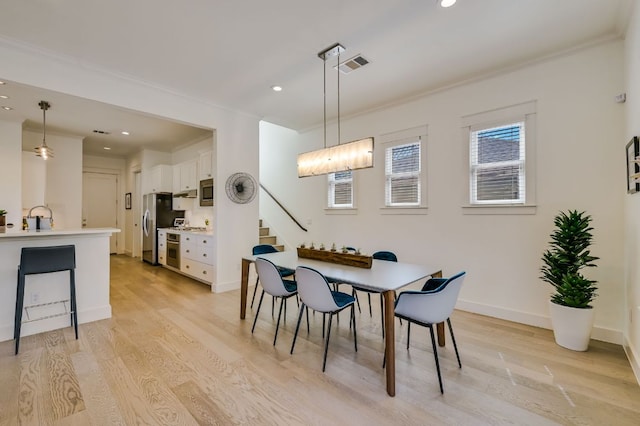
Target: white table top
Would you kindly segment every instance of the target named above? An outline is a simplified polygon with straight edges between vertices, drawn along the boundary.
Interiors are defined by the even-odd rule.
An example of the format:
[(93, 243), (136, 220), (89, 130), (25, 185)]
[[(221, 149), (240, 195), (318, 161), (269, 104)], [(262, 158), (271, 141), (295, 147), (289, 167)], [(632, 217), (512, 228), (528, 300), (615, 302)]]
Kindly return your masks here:
[(254, 261), (258, 256), (269, 260), (278, 266), (294, 269), (298, 266), (305, 266), (315, 269), (327, 277), (343, 283), (354, 284), (364, 288), (379, 291), (397, 290), (412, 283), (423, 279), (441, 271), (441, 269), (429, 266), (379, 260), (374, 259), (371, 269), (362, 268), (303, 258), (299, 258), (293, 250), (284, 252), (272, 253), (245, 257), (246, 260)]

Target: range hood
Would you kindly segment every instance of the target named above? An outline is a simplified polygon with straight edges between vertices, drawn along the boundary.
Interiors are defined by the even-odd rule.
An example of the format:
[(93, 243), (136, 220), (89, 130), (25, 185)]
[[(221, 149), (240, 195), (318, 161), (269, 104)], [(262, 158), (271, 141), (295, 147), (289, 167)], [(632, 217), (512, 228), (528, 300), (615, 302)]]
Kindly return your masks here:
[(197, 198), (197, 191), (198, 190), (194, 189), (193, 190), (181, 191), (182, 192), (173, 193), (173, 197), (176, 198)]

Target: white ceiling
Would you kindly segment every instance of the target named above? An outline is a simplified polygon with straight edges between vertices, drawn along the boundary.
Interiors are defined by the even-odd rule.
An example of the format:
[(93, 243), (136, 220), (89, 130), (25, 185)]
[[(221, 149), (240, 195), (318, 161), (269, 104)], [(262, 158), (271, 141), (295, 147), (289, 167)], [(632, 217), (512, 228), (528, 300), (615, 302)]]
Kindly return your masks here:
[[(275, 0), (267, 1), (179, 0), (36, 0), (26, 1), (10, 0), (0, 5), (0, 42), (21, 45), (88, 66), (260, 117), (264, 120), (302, 131), (323, 122), (323, 63), (316, 54), (337, 41), (346, 47), (342, 60), (361, 54), (371, 63), (340, 78), (341, 117), (356, 114), (587, 45), (622, 37), (633, 0), (459, 0), (455, 6), (443, 10), (435, 0)], [(0, 111), (0, 120), (9, 114), (29, 120), (27, 126), (37, 127), (43, 119), (37, 103), (41, 98), (50, 101), (53, 107), (47, 113), (47, 127), (87, 137), (84, 152), (104, 154), (103, 145), (113, 142), (118, 145), (110, 154), (125, 156), (139, 145), (167, 151), (202, 136), (203, 130), (64, 95), (7, 83), (0, 90), (12, 98), (0, 102), (15, 108), (12, 112)], [(337, 114), (336, 72), (327, 65), (327, 111), (329, 119)], [(110, 137), (94, 138), (92, 129), (111, 131)], [(117, 133), (125, 128), (133, 133), (126, 140)], [(283, 85), (284, 91), (277, 93), (271, 90), (272, 85)]]

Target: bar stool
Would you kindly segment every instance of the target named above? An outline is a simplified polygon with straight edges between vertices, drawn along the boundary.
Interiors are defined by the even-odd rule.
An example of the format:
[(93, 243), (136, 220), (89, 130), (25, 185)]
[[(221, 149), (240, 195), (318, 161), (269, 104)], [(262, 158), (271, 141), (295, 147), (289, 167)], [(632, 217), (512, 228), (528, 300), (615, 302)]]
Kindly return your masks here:
[[(18, 275), (14, 330), (15, 354), (18, 355), (23, 309), (27, 314), (27, 319), (24, 323), (46, 319), (71, 314), (71, 325), (74, 326), (76, 339), (78, 339), (77, 308), (76, 303), (75, 272), (75, 245), (65, 245), (63, 246), (33, 247), (22, 248), (20, 263), (18, 267)], [(24, 306), (25, 280), (26, 275), (39, 274), (66, 271), (70, 272), (70, 299), (46, 303)], [(29, 315), (28, 309), (38, 307), (62, 303), (66, 309), (64, 313), (52, 315), (31, 319)], [(70, 310), (67, 310), (67, 305), (70, 301)]]

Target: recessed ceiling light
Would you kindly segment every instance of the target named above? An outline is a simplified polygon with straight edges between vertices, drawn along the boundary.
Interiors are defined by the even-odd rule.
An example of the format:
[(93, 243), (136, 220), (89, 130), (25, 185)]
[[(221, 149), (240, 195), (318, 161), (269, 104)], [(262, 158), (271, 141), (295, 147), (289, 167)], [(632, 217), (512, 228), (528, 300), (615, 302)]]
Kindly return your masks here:
[(124, 135), (130, 135), (130, 132), (126, 131), (122, 131), (121, 134)]
[(456, 0), (441, 0), (440, 3), (441, 7), (446, 8), (453, 6), (456, 2)]
[(5, 95), (0, 95), (0, 98), (3, 99), (9, 99), (9, 97)]
[(279, 92), (283, 90), (281, 86), (275, 85), (276, 86), (272, 86), (272, 89), (277, 92)]
[(109, 147), (103, 147), (104, 150), (111, 150), (111, 148)]
[(2, 106), (2, 110), (3, 109), (7, 111), (9, 111), (13, 110), (13, 108), (6, 106)]

